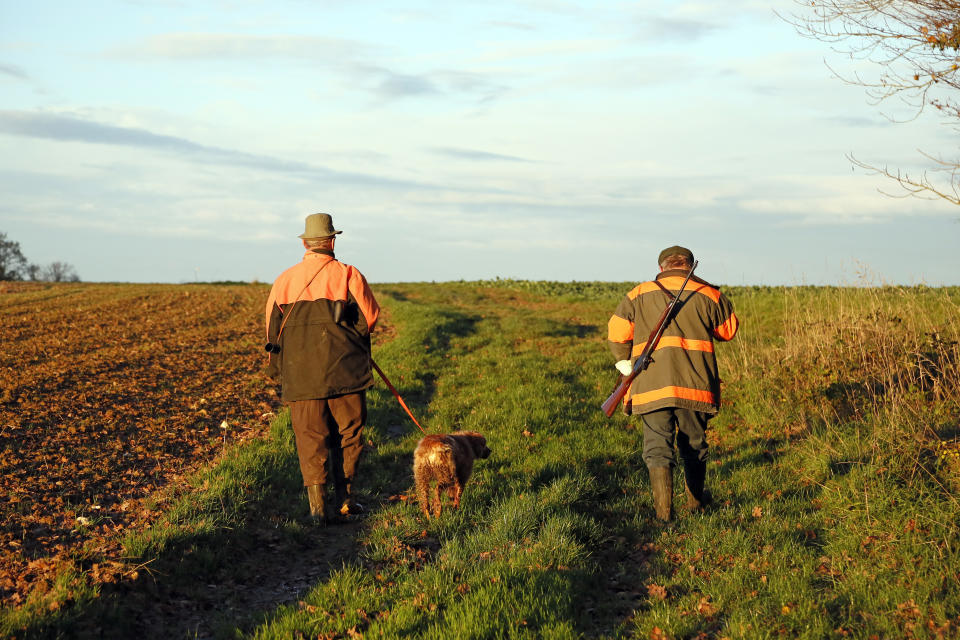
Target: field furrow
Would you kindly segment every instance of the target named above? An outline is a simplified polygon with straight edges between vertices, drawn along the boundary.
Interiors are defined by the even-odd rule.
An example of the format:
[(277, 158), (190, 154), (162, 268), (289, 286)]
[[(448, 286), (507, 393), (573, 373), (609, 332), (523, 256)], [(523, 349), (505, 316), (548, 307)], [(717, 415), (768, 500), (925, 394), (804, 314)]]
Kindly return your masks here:
[(227, 443), (262, 432), (278, 403), (260, 375), (263, 361), (259, 338), (266, 288), (252, 286), (76, 285), (25, 285), (0, 297), (3, 350), (0, 360), (0, 523), (0, 589), (5, 600), (18, 602), (36, 581), (49, 578), (46, 572), (30, 569), (76, 552), (83, 544), (149, 520), (141, 501), (185, 472), (215, 457)]

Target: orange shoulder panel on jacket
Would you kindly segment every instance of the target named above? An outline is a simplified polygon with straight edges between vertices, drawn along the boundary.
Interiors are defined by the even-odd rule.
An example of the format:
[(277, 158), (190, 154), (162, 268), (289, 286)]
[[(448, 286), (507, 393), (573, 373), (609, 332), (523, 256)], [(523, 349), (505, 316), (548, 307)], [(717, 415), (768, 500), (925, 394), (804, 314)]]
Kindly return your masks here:
[[(334, 300), (346, 298), (346, 287), (345, 272), (341, 264), (328, 255), (308, 252), (302, 261), (290, 267), (279, 275), (272, 286), (266, 305), (266, 323), (269, 331), (269, 323), (274, 305), (281, 306), (293, 303), (299, 299), (309, 301), (324, 298)], [(337, 289), (342, 289), (342, 297), (337, 297)]]
[(352, 293), (368, 325), (368, 329), (372, 330), (379, 316), (379, 307), (365, 278), (355, 267), (340, 262), (325, 254), (314, 254), (308, 252), (303, 261), (286, 270), (278, 277), (273, 286), (266, 307), (266, 322), (268, 326), (274, 305), (288, 305), (300, 300), (310, 301), (327, 300), (335, 301), (348, 299), (348, 295)]
[[(323, 300), (335, 301), (347, 299), (348, 287), (349, 267), (333, 259), (328, 266), (311, 269), (306, 276), (311, 279), (315, 272), (319, 272), (317, 276), (311, 280), (304, 293), (300, 298), (308, 301)], [(297, 292), (293, 292), (291, 302), (295, 301)]]
[[(638, 285), (626, 295), (632, 300), (641, 295), (658, 291), (662, 292), (664, 288), (672, 292), (678, 291), (683, 284), (686, 276), (671, 276), (655, 281), (644, 282)], [(706, 296), (715, 302), (718, 302), (720, 298), (720, 292), (716, 289), (706, 284), (692, 280), (688, 282), (685, 291), (692, 291)]]
[(348, 279), (352, 268), (327, 255), (307, 255), (304, 260), (282, 273), (274, 284), (274, 292), (275, 300), (278, 305), (292, 304), (298, 300), (310, 301), (321, 300), (346, 300), (348, 291)]

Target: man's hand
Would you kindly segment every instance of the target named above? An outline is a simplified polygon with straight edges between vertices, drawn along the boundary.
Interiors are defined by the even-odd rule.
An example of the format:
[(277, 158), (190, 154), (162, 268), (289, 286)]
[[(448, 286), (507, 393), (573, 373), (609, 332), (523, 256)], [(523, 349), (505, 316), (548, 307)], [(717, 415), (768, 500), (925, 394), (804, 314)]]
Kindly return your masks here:
[(627, 376), (631, 373), (633, 368), (630, 360), (621, 360), (615, 363), (615, 367), (622, 375)]

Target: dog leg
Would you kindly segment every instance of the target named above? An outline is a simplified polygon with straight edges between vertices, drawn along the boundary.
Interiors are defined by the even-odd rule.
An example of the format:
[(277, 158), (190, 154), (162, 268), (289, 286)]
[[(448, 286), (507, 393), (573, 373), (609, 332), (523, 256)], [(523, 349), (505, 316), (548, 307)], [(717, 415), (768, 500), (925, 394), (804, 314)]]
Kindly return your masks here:
[(441, 514), (442, 510), (441, 495), (441, 483), (438, 481), (434, 488), (433, 495), (433, 513), (435, 517), (439, 518)]
[(468, 481), (472, 473), (473, 465), (473, 458), (469, 457), (461, 462), (459, 466), (454, 471), (454, 486), (455, 492), (451, 496), (453, 499), (455, 507), (459, 507), (464, 488)]
[(452, 488), (451, 486), (451, 496), (453, 500), (453, 508), (458, 509), (460, 504), (461, 497), (463, 492), (463, 486), (458, 480)]
[(429, 503), (429, 483), (427, 479), (419, 475), (415, 480), (418, 501), (421, 509), (428, 519), (430, 518)]

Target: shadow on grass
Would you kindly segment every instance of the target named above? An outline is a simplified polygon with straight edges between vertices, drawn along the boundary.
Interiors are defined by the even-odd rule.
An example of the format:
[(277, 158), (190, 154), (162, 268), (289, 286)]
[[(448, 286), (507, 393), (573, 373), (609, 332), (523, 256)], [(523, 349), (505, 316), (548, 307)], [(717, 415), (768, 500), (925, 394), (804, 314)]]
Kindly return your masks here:
[(390, 297), (401, 302), (408, 302), (409, 298), (407, 295), (394, 288), (377, 286), (376, 291), (377, 297), (384, 296)]
[(756, 437), (737, 445), (736, 450), (723, 452), (720, 457), (724, 460), (720, 465), (709, 467), (716, 477), (725, 477), (743, 469), (760, 466), (769, 466), (786, 454), (789, 442), (783, 438)]
[(476, 332), (476, 326), (482, 319), (481, 315), (464, 313), (447, 309), (435, 311), (442, 319), (433, 329), (425, 345), (431, 349), (442, 352), (449, 349), (452, 339), (465, 337)]
[[(148, 543), (141, 557), (127, 559), (140, 564), (137, 578), (102, 585), (98, 599), (68, 604), (51, 617), (35, 621), (16, 636), (20, 638), (137, 638), (141, 640), (194, 637), (236, 636), (236, 630), (249, 631), (267, 619), (280, 605), (293, 603), (340, 568), (358, 563), (358, 543), (364, 521), (324, 526), (311, 519), (295, 453), (287, 451), (278, 464), (255, 470), (252, 477), (244, 477), (222, 505), (222, 513), (206, 510), (199, 515), (183, 516), (177, 524), (154, 524), (157, 542)], [(372, 447), (365, 450), (358, 480), (359, 497), (371, 514), (379, 510), (387, 494), (398, 487), (377, 485), (378, 478), (394, 477), (410, 463), (403, 452), (382, 454)]]
[(597, 335), (600, 329), (598, 325), (594, 325), (566, 322), (550, 321), (552, 327), (542, 332), (542, 336), (556, 338), (562, 337), (581, 338), (591, 337)]

